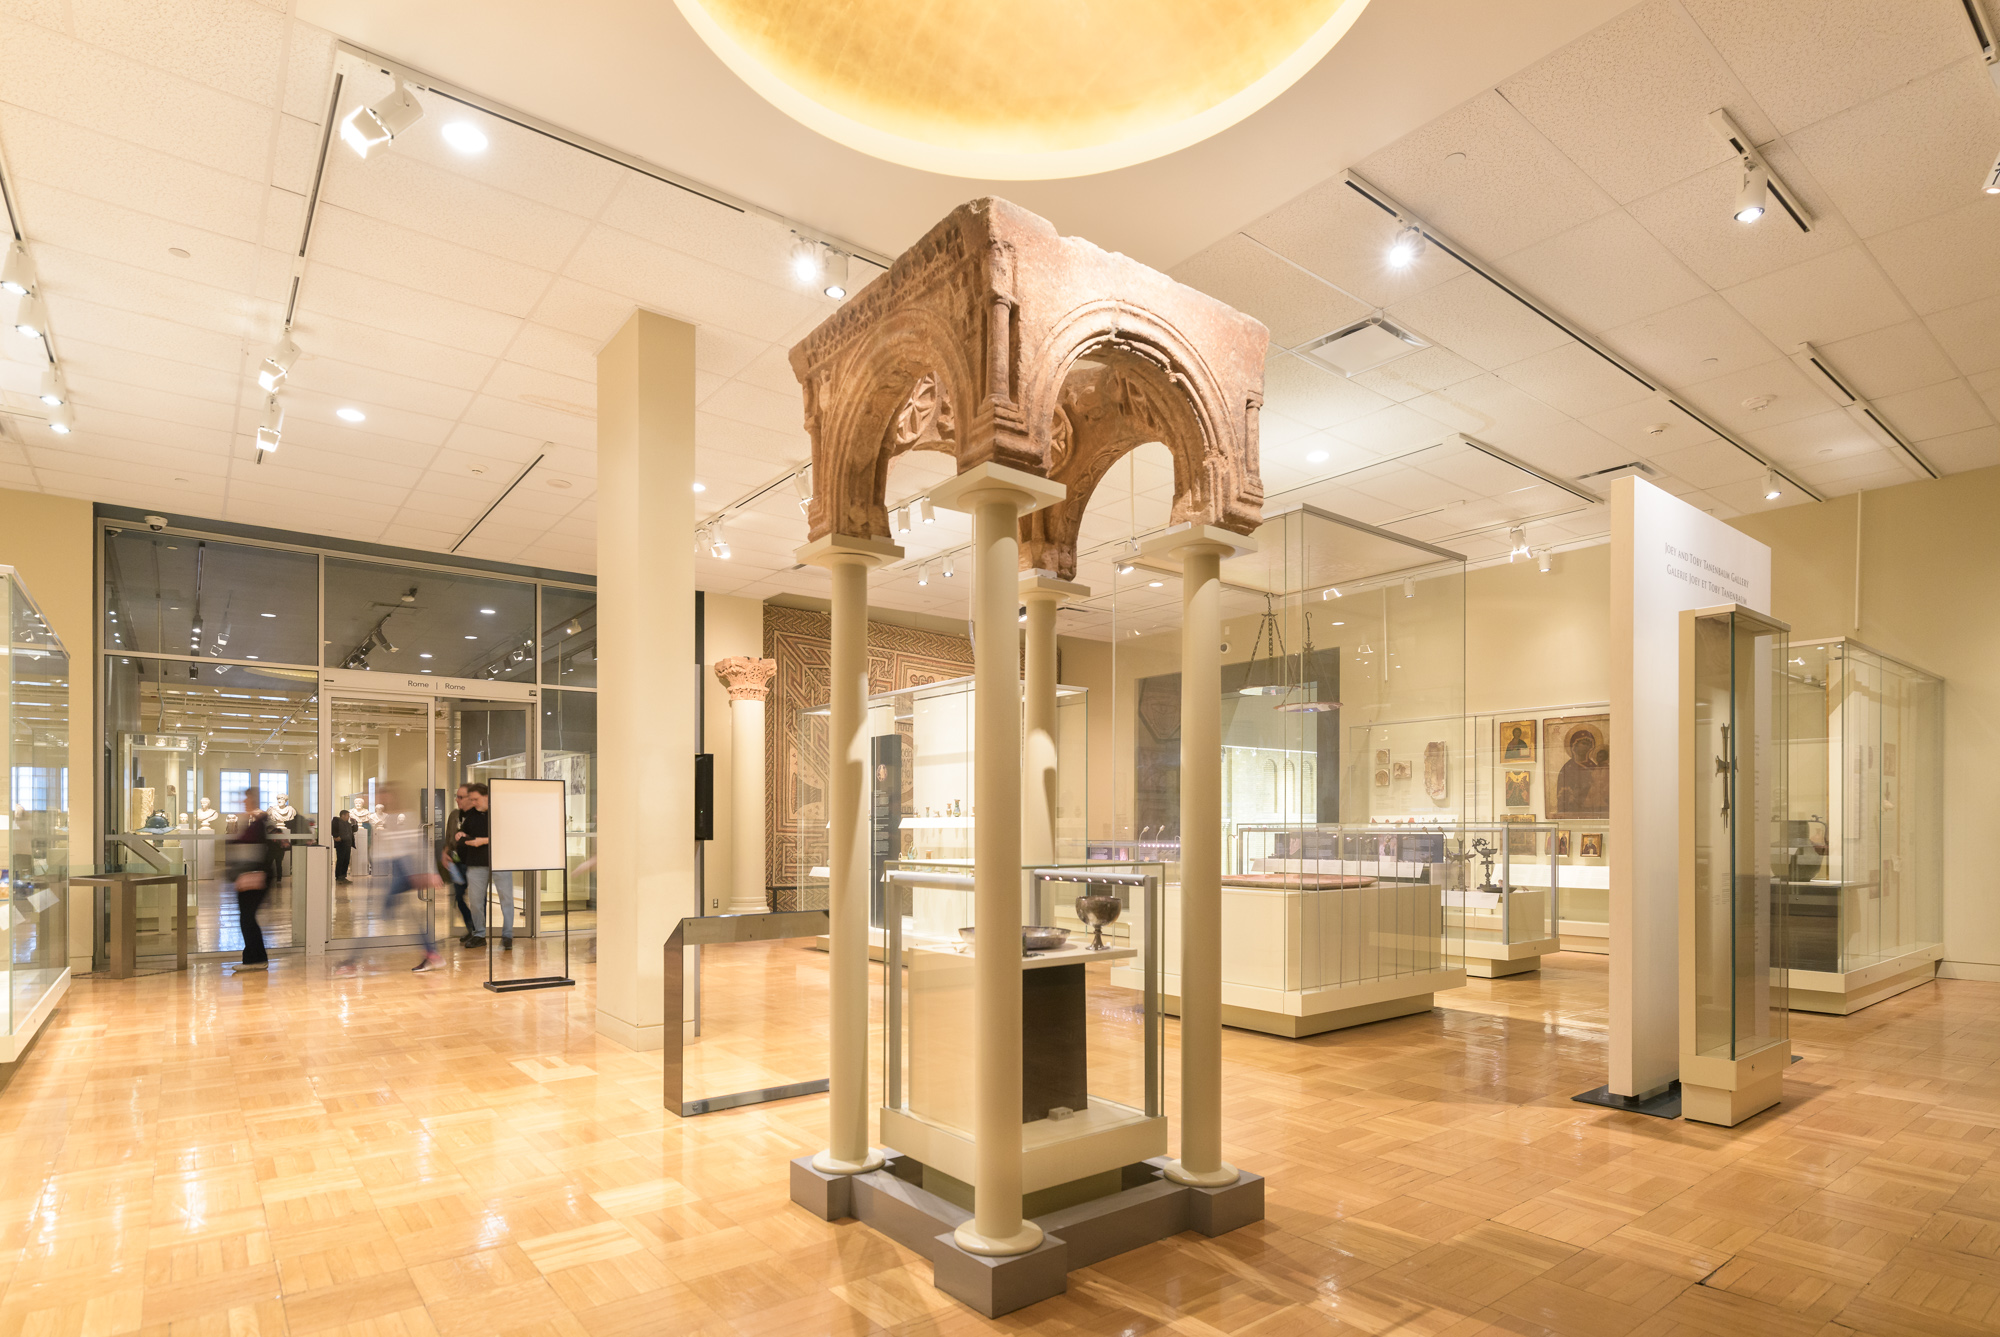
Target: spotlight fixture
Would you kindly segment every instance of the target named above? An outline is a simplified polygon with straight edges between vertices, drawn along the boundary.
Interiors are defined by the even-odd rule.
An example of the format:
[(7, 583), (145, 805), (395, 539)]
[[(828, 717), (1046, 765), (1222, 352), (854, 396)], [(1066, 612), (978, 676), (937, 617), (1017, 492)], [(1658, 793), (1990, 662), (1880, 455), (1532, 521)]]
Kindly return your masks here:
[(421, 118), (423, 110), (413, 93), (401, 77), (397, 77), (392, 94), (380, 104), (356, 106), (340, 123), (340, 137), (357, 155), (365, 159), (373, 149), (389, 143)]
[(256, 445), (260, 451), (274, 452), (280, 444), (284, 417), (283, 406), (275, 394), (267, 397), (263, 416), (256, 433)]
[(848, 294), (849, 257), (845, 253), (827, 247), (825, 257), (823, 294), (835, 300), (844, 299)]
[(470, 154), (484, 152), (490, 142), (484, 132), (470, 122), (458, 121), (447, 123), (440, 131), (441, 137), (453, 148), (462, 153)]
[(1517, 557), (1529, 556), (1531, 551), (1527, 540), (1525, 527), (1514, 527), (1509, 529), (1510, 550), (1508, 555), (1508, 559), (1510, 563)]
[(932, 502), (929, 496), (925, 496), (920, 501), (919, 506), (922, 523), (931, 524), (935, 522), (935, 513)]
[(38, 396), (42, 403), (51, 407), (59, 407), (66, 402), (67, 396), (63, 377), (60, 371), (53, 363), (44, 368), (41, 376)]
[(1982, 192), (1990, 195), (2000, 195), (2000, 157), (1997, 157), (1982, 185)]
[(15, 328), (23, 337), (39, 339), (43, 337), (47, 328), (45, 307), (38, 293), (30, 292), (19, 305), (15, 319)]
[(1136, 567), (1129, 561), (1121, 561), (1116, 568), (1119, 575), (1131, 575)]
[(1323, 589), (1321, 597), (1323, 602), (1333, 599), (1337, 599), (1343, 597), (1341, 591), (1336, 587), (1329, 587)]
[(919, 566), (919, 571), (917, 583), (920, 586), (927, 586), (929, 582), (929, 568), (927, 563)]
[(953, 557), (947, 553), (941, 560), (941, 574), (948, 579), (955, 575)]
[(48, 420), (49, 430), (58, 435), (68, 435), (72, 430), (74, 421), (72, 409), (66, 401), (54, 409), (50, 414)]
[(718, 518), (710, 527), (712, 550), (713, 555), (722, 560), (729, 560), (731, 556), (731, 551), (722, 528), (722, 523)]
[(821, 249), (819, 243), (803, 238), (796, 238), (792, 244), (790, 257), (791, 269), (796, 279), (802, 283), (810, 283), (818, 278), (822, 268)]
[(798, 502), (798, 507), (802, 514), (808, 512), (812, 495), (811, 482), (811, 464), (807, 463), (799, 468), (793, 475), (793, 483)]
[(1330, 457), (1329, 452), (1322, 450), (1315, 450), (1306, 455), (1306, 461), (1311, 464), (1324, 464)]
[(1416, 583), (1414, 577), (1405, 577), (1403, 581), (1403, 592), (1405, 598), (1414, 598), (1416, 593)]
[(366, 413), (358, 408), (350, 407), (342, 407), (336, 410), (336, 416), (343, 421), (350, 424), (358, 424), (366, 420)]
[(0, 288), (16, 295), (26, 295), (37, 286), (36, 270), (31, 256), (22, 242), (15, 242), (8, 248), (4, 262), (0, 264)]
[(1779, 499), (1782, 494), (1782, 490), (1777, 476), (1774, 470), (1767, 470), (1764, 480), (1764, 500), (1771, 501)]
[(894, 533), (901, 535), (905, 535), (911, 532), (911, 522), (908, 507), (895, 509), (892, 518), (892, 525)]
[(705, 484), (698, 481), (691, 484), (691, 489), (693, 493), (702, 493), (707, 490)]
[(1388, 250), (1387, 259), (1390, 266), (1398, 269), (1407, 268), (1421, 255), (1426, 246), (1426, 239), (1421, 228), (1411, 224), (1398, 230)]
[(288, 332), (272, 353), (264, 361), (258, 371), (259, 386), (268, 393), (275, 392), (286, 380), (292, 367), (297, 363), (300, 352)]
[(1017, 620), (1019, 624), (1025, 625), (1026, 621), (1026, 609), (1025, 605), (1019, 605)]
[(1769, 189), (1768, 171), (1760, 164), (1746, 158), (1744, 162), (1744, 173), (1734, 212), (1735, 219), (1740, 222), (1751, 223), (1760, 219), (1767, 212)]
[(1549, 549), (1543, 549), (1538, 557), (1538, 568), (1541, 573), (1550, 573), (1552, 564), (1551, 555)]

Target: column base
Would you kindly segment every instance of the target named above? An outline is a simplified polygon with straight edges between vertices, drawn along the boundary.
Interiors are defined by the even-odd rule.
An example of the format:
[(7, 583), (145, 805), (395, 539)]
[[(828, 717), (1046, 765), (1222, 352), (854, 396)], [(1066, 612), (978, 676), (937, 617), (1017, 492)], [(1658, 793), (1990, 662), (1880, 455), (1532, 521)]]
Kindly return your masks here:
[(828, 1149), (811, 1156), (810, 1163), (813, 1169), (827, 1175), (852, 1175), (866, 1173), (882, 1168), (886, 1161), (880, 1152), (870, 1147), (862, 1160), (851, 1162), (837, 1158)]
[(1200, 1172), (1187, 1170), (1179, 1159), (1167, 1162), (1163, 1167), (1163, 1174), (1174, 1182), (1192, 1187), (1207, 1188), (1227, 1187), (1236, 1183), (1239, 1178), (1239, 1173), (1236, 1168), (1223, 1162), (1216, 1171)]
[(952, 1238), (957, 1247), (969, 1253), (992, 1257), (1004, 1257), (1032, 1252), (1043, 1243), (1044, 1231), (1031, 1221), (1024, 1221), (1019, 1231), (1010, 1236), (999, 1238), (984, 1235), (975, 1230), (973, 1221), (968, 1221), (954, 1228)]

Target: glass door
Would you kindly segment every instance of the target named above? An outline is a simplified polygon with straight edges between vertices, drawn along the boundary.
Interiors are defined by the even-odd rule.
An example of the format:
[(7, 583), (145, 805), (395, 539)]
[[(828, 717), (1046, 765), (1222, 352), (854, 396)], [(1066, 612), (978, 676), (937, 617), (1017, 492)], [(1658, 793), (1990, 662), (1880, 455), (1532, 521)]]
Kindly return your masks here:
[[(531, 703), (445, 699), (435, 702), (433, 748), (439, 822), (448, 817), (457, 787), (504, 778), (529, 778), (536, 775)], [(536, 873), (502, 873), (493, 876), (482, 917), (490, 920), (489, 935), (503, 938), (536, 936), (540, 919), (534, 890)], [(453, 925), (455, 895), (437, 898), (437, 930), (440, 936), (463, 933), (463, 924)], [(437, 828), (440, 849), (444, 826)]]
[(414, 916), (434, 912), (428, 900), (409, 896), (388, 897), (391, 871), (387, 854), (392, 839), (414, 825), (420, 828), (419, 850), (434, 849), (435, 802), (431, 799), (432, 701), (367, 697), (329, 695), (324, 716), (324, 807), (330, 818), (344, 817), (353, 824), (350, 841), (334, 840), (334, 872), (328, 937), (335, 946), (351, 947), (416, 943), (422, 931)]

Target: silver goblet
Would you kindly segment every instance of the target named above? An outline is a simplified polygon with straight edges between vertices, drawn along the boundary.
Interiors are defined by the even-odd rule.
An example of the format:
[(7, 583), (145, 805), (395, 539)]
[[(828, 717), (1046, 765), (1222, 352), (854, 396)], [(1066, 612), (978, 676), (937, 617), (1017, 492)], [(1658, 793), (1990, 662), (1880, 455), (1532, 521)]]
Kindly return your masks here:
[(1092, 929), (1092, 939), (1089, 945), (1089, 950), (1106, 950), (1109, 945), (1104, 940), (1103, 927), (1118, 920), (1122, 912), (1122, 903), (1116, 895), (1086, 895), (1076, 897), (1075, 910), (1080, 920)]

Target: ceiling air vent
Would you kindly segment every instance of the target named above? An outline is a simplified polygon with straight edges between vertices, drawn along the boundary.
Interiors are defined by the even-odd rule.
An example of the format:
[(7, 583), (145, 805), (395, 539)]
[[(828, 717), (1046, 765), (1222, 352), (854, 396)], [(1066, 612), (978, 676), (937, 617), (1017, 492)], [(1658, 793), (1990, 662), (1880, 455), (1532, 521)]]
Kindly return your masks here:
[(1632, 461), (1605, 469), (1579, 475), (1577, 482), (1589, 481), (1607, 483), (1616, 479), (1629, 476), (1650, 479), (1656, 476), (1659, 472), (1656, 467), (1643, 461)]
[(1424, 340), (1376, 316), (1328, 335), (1301, 348), (1300, 352), (1349, 378), (1429, 346)]

